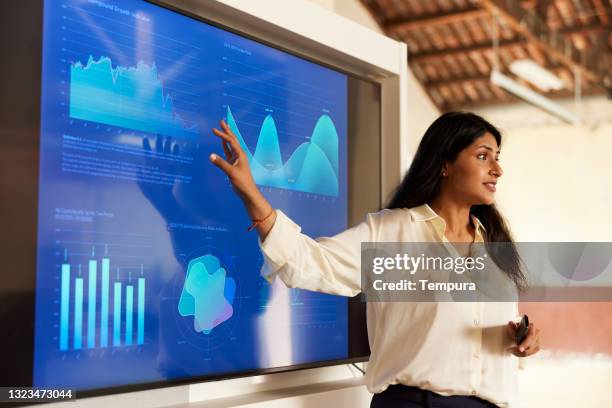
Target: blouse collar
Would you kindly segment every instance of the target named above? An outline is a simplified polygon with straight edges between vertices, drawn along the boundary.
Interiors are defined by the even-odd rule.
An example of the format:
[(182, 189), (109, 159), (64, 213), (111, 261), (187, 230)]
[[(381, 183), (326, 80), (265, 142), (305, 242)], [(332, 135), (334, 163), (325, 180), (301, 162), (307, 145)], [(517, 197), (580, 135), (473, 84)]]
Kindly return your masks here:
[[(437, 214), (426, 202), (425, 204), (409, 209), (410, 214), (413, 221), (431, 221), (439, 232), (444, 236), (446, 225), (444, 219)], [(482, 235), (481, 230), (486, 232), (486, 230), (478, 218), (472, 214), (471, 217), (473, 224), (475, 227), (475, 242), (484, 242)]]

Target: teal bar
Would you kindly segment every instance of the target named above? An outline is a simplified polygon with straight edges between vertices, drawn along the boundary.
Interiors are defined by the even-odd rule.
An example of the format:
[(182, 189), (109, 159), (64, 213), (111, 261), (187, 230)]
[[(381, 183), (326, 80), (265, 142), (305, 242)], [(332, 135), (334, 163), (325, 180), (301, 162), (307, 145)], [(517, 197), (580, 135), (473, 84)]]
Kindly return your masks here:
[(80, 349), (82, 346), (82, 336), (83, 302), (83, 278), (75, 278), (75, 293), (74, 310), (75, 308), (74, 317), (74, 340), (73, 345), (74, 349)]
[(101, 306), (101, 312), (100, 337), (101, 347), (108, 347), (108, 319), (109, 297), (109, 258), (103, 258), (102, 261)]
[(115, 282), (114, 287), (114, 301), (113, 318), (114, 322), (113, 331), (113, 346), (120, 346), (120, 336), (121, 314), (121, 294), (122, 290), (120, 282)]
[(133, 285), (126, 285), (126, 305), (125, 312), (126, 316), (125, 343), (126, 345), (130, 345), (134, 342), (132, 340), (133, 334), (132, 336), (133, 330), (132, 331), (133, 319)]
[(88, 294), (88, 323), (87, 332), (88, 348), (95, 348), (95, 328), (96, 306), (96, 296), (97, 274), (97, 262), (94, 260), (89, 260), (89, 271)]
[(60, 315), (60, 350), (64, 351), (68, 349), (68, 339), (69, 317), (69, 306), (70, 284), (70, 264), (61, 264), (61, 292)]
[(137, 344), (141, 345), (144, 344), (144, 317), (145, 295), (145, 278), (138, 278), (138, 301), (137, 320), (138, 318), (137, 327)]

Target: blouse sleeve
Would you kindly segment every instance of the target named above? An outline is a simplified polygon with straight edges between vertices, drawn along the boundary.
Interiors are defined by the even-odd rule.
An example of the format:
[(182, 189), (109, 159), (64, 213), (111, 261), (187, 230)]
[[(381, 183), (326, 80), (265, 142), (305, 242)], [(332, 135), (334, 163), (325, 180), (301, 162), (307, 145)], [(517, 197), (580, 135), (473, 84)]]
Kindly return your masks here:
[(277, 275), (287, 286), (332, 294), (347, 296), (353, 296), (361, 292), (361, 242), (374, 241), (374, 228), (372, 215), (368, 214), (365, 220), (359, 224), (332, 237), (323, 237), (315, 240), (301, 233), (301, 228), (281, 211), (277, 210), (277, 215), (275, 223), (263, 242), (259, 242), (265, 261), (260, 273), (271, 283)]

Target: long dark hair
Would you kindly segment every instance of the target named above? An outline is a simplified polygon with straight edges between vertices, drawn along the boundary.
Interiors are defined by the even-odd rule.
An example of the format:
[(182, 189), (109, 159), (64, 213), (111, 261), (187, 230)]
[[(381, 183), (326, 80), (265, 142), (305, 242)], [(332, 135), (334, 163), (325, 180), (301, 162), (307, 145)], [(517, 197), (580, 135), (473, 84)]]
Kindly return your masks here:
[[(487, 121), (481, 117), (472, 113), (462, 112), (449, 112), (442, 115), (432, 123), (425, 133), (421, 141), (408, 171), (392, 197), (386, 208), (390, 209), (403, 208), (410, 208), (425, 204), (430, 204), (440, 191), (441, 179), (441, 173), (444, 162), (453, 162), (461, 151), (487, 132), (493, 135), (500, 147), (502, 139), (500, 131)], [(520, 290), (525, 288), (525, 277), (521, 268), (521, 261), (510, 232), (502, 216), (493, 204), (491, 205), (472, 205), (470, 213), (478, 218), (486, 230), (483, 235), (487, 249), (495, 263), (500, 267), (517, 286)], [(486, 244), (493, 242), (505, 242), (510, 244), (504, 246), (502, 255), (499, 245), (493, 246)]]

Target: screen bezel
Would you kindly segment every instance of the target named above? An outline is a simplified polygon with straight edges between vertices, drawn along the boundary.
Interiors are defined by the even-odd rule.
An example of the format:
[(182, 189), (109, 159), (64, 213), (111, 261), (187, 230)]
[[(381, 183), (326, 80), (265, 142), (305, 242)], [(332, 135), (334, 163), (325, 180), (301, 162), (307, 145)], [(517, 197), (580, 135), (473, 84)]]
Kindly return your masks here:
[[(15, 378), (3, 373), (2, 378), (5, 385), (32, 385), (34, 349), (35, 294), (37, 241), (38, 177), (40, 153), (39, 149), (40, 129), (42, 70), (43, 16), (44, 0), (29, 0), (17, 6), (5, 5), (10, 11), (2, 15), (11, 16), (18, 8), (27, 9), (28, 20), (35, 25), (22, 30), (28, 32), (33, 43), (27, 61), (30, 67), (23, 75), (34, 81), (31, 85), (31, 92), (22, 95), (22, 104), (35, 106), (36, 110), (29, 122), (29, 143), (26, 149), (33, 153), (36, 178), (28, 181), (33, 192), (32, 200), (26, 207), (19, 210), (33, 215), (32, 224), (28, 226), (28, 240), (23, 243), (33, 255), (28, 261), (30, 265), (26, 284), (22, 285), (23, 293), (18, 296), (18, 308), (23, 325), (18, 328), (18, 341), (2, 340), (4, 346), (16, 346), (21, 353), (13, 350), (10, 355), (26, 369)], [(367, 361), (370, 353), (351, 356), (351, 333), (356, 330), (361, 332), (360, 342), (365, 341), (367, 347), (367, 335), (363, 339), (365, 321), (363, 317), (365, 313), (365, 305), (359, 296), (347, 300), (349, 324), (349, 357), (344, 359), (324, 360), (302, 364), (268, 368), (251, 369), (222, 374), (207, 375), (140, 383), (79, 391), (79, 397), (89, 397), (195, 383), (205, 381), (214, 381), (258, 375), (292, 371)], [(146, 2), (254, 41), (344, 74), (350, 79), (366, 82), (375, 87), (380, 96), (380, 84), (367, 78), (352, 73), (300, 53), (261, 39), (158, 0), (143, 0)], [(360, 310), (359, 321), (364, 324), (352, 329), (351, 310)], [(381, 201), (380, 192), (381, 180), (378, 173), (378, 193), (375, 202), (371, 204), (372, 210), (380, 209)], [(355, 224), (364, 214), (351, 216), (349, 201), (348, 221), (349, 226)], [(14, 18), (8, 28), (19, 27), (20, 18)], [(378, 127), (378, 150), (380, 153), (381, 132), (379, 120)], [(347, 147), (350, 152), (351, 141), (347, 139)], [(348, 185), (349, 193), (353, 183), (349, 180)], [(377, 113), (380, 119), (380, 98)], [(369, 197), (371, 202), (374, 195), (370, 192)], [(11, 347), (3, 347), (5, 351)], [(29, 375), (25, 374), (29, 367)], [(3, 118), (8, 113), (2, 113)], [(351, 175), (347, 168), (349, 179)]]

